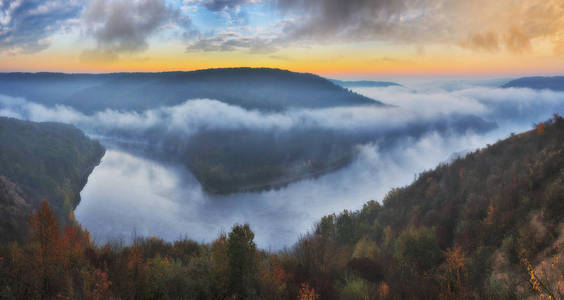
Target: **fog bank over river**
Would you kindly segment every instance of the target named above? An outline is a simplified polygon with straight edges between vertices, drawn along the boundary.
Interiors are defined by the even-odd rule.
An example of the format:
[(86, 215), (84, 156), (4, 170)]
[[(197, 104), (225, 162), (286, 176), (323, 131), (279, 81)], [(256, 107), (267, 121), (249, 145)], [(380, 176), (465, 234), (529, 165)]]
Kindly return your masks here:
[(203, 192), (201, 186), (185, 168), (132, 153), (110, 145), (101, 163), (90, 176), (87, 184), (81, 193), (82, 201), (75, 211), (76, 219), (90, 231), (96, 242), (101, 243), (111, 240), (122, 239), (127, 242), (135, 235), (150, 236), (155, 235), (171, 241), (183, 237), (188, 237), (197, 241), (211, 242), (222, 231), (229, 231), (234, 223), (249, 223), (256, 234), (255, 240), (260, 247), (276, 250), (290, 245), (324, 215), (348, 209), (358, 209), (367, 201), (372, 199), (380, 201), (390, 188), (409, 184), (414, 178), (414, 174), (433, 167), (438, 163), (445, 161), (453, 153), (452, 149), (462, 150), (476, 148), (486, 143), (495, 141), (497, 133), (487, 137), (471, 135), (446, 138), (433, 134), (393, 152), (380, 153), (375, 145), (359, 146), (357, 159), (352, 165), (336, 172), (321, 177), (292, 184), (283, 189), (252, 193), (233, 194), (226, 196), (212, 196)]
[[(217, 196), (206, 194), (190, 172), (180, 164), (153, 159), (137, 150), (144, 145), (133, 145), (136, 150), (121, 148), (104, 141), (107, 151), (100, 165), (94, 170), (81, 194), (82, 200), (75, 212), (78, 221), (89, 230), (98, 243), (114, 239), (129, 241), (134, 234), (145, 236), (158, 236), (171, 241), (185, 236), (198, 241), (211, 242), (223, 231), (228, 232), (235, 223), (249, 223), (255, 234), (255, 240), (260, 247), (275, 250), (291, 245), (325, 215), (342, 211), (359, 209), (368, 200), (381, 201), (390, 189), (410, 184), (418, 173), (431, 169), (453, 157), (453, 153), (463, 153), (483, 147), (507, 136), (511, 133), (529, 130), (535, 122), (546, 120), (554, 113), (564, 113), (564, 93), (523, 89), (506, 89), (479, 87), (466, 87), (450, 90), (440, 87), (432, 87), (417, 91), (405, 87), (356, 89), (360, 93), (394, 106), (395, 115), (375, 114), (372, 109), (360, 109), (338, 113), (339, 118), (352, 124), (364, 122), (378, 129), (380, 124), (401, 122), (409, 116), (420, 115), (439, 119), (469, 112), (497, 124), (497, 129), (481, 133), (470, 130), (464, 132), (453, 130), (429, 131), (419, 136), (404, 136), (399, 132), (393, 144), (386, 144), (386, 139), (355, 146), (355, 159), (347, 167), (323, 176), (294, 183), (278, 190)], [(332, 122), (330, 114), (320, 119)]]

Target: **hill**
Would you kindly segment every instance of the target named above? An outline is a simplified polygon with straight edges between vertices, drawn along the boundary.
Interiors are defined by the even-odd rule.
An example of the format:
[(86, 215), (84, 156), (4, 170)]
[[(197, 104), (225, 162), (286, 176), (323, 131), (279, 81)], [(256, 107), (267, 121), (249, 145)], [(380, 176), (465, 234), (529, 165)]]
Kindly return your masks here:
[(292, 268), (316, 286), (324, 299), (343, 297), (343, 291), (359, 297), (368, 294), (372, 298), (385, 291), (391, 299), (523, 299), (534, 295), (562, 299), (564, 288), (562, 284), (564, 245), (564, 119), (557, 116), (547, 122), (538, 124), (535, 130), (516, 135), (421, 174), (411, 185), (390, 191), (381, 203), (371, 201), (358, 211), (324, 217), (312, 233), (302, 238), (289, 254), (296, 260)]
[(526, 77), (513, 80), (501, 86), (504, 88), (514, 87), (518, 87), (536, 89), (548, 89), (558, 91), (564, 91), (564, 76), (556, 76), (552, 77)]
[(292, 107), (303, 108), (312, 108), (357, 105), (383, 105), (381, 103), (333, 84), (328, 80), (313, 74), (292, 72), (278, 69), (258, 68), (229, 68), (225, 69), (211, 69), (183, 72), (138, 73), (86, 74), (43, 73), (0, 73), (0, 93), (11, 96), (24, 97), (30, 101), (49, 105), (64, 104), (85, 113), (91, 113), (107, 109), (142, 111), (153, 108), (176, 105), (191, 99), (205, 98), (217, 100), (249, 109), (276, 111), (285, 110)]
[[(33, 240), (18, 247), (0, 248), (0, 269), (0, 290), (6, 298), (50, 297), (57, 294), (74, 298), (135, 299), (169, 298), (218, 299), (232, 298), (259, 299), (527, 299), (563, 299), (564, 253), (564, 119), (557, 116), (548, 121), (538, 124), (534, 130), (516, 135), (421, 174), (411, 185), (391, 190), (381, 204), (370, 200), (359, 211), (348, 211), (323, 217), (312, 232), (302, 237), (292, 248), (276, 253), (257, 249), (253, 241), (254, 235), (248, 225), (234, 225), (229, 234), (222, 234), (211, 244), (200, 244), (186, 239), (168, 243), (156, 237), (136, 239), (130, 247), (111, 243), (101, 247), (94, 245), (79, 227), (60, 233), (55, 224), (43, 221), (52, 219), (50, 208), (44, 207), (34, 215), (35, 224), (51, 224), (34, 229)], [(56, 257), (43, 263), (33, 260), (37, 253), (60, 253), (72, 254)]]
[(399, 84), (394, 82), (380, 81), (371, 81), (367, 80), (355, 81), (345, 81), (333, 79), (330, 79), (330, 81), (337, 85), (348, 88), (353, 87), (381, 87), (398, 86), (402, 86)]
[[(283, 111), (274, 118), (292, 116), (293, 108), (331, 108), (347, 106), (382, 105), (381, 103), (350, 91), (316, 75), (273, 69), (236, 68), (232, 69), (213, 69), (184, 72), (91, 74), (35, 73), (0, 73), (0, 94), (24, 97), (29, 101), (49, 106), (63, 104), (74, 108), (86, 114), (112, 109), (124, 112), (125, 119), (130, 121), (140, 116), (131, 112), (148, 112), (140, 115), (148, 119), (140, 123), (147, 124), (163, 118), (161, 124), (137, 130), (134, 125), (117, 128), (104, 129), (110, 119), (87, 124), (76, 121), (76, 125), (90, 133), (123, 140), (146, 141), (147, 149), (153, 154), (175, 160), (190, 169), (207, 193), (224, 194), (278, 188), (293, 182), (331, 172), (348, 165), (355, 155), (355, 145), (370, 142), (386, 140), (390, 143), (400, 135), (396, 132), (387, 133), (375, 128), (354, 131), (305, 125), (286, 130), (257, 126), (250, 128), (236, 129), (230, 128), (230, 118), (221, 119), (222, 113), (218, 112), (216, 117), (207, 119), (213, 126), (197, 124), (199, 115), (207, 113), (189, 105), (178, 107), (173, 106), (194, 98), (211, 98), (251, 110), (251, 114), (270, 117), (273, 112)], [(462, 115), (443, 120), (431, 120), (425, 124), (408, 124), (401, 136), (418, 137), (432, 130), (442, 131), (447, 130), (465, 131), (469, 129), (482, 132), (492, 129), (497, 125), (471, 115)], [(167, 123), (181, 124), (183, 128), (180, 132), (167, 129)], [(194, 135), (186, 136), (181, 132), (194, 130)], [(168, 120), (163, 117), (164, 113), (172, 115)], [(215, 128), (213, 124), (226, 123)], [(119, 116), (110, 114), (111, 119)], [(154, 108), (163, 110), (147, 111)], [(240, 110), (233, 108), (238, 115)]]
[(99, 162), (104, 152), (99, 143), (91, 140), (75, 127), (68, 125), (53, 123), (35, 123), (0, 117), (0, 241), (4, 242), (19, 239), (26, 236), (28, 217), (32, 210), (38, 208), (41, 200), (48, 200), (62, 224), (67, 224), (71, 221), (70, 216), (80, 200), (80, 192), (86, 183), (88, 175)]

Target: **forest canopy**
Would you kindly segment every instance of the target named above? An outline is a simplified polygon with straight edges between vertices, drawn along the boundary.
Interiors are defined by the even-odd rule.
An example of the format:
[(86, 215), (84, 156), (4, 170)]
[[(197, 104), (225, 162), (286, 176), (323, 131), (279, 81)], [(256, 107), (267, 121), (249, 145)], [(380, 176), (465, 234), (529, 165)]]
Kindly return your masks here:
[(564, 118), (557, 116), (537, 125), (533, 130), (515, 135), (420, 174), (411, 185), (391, 190), (382, 202), (369, 201), (360, 210), (328, 215), (320, 220), (311, 232), (301, 237), (293, 247), (275, 253), (256, 248), (253, 231), (248, 225), (234, 225), (229, 233), (223, 233), (211, 244), (202, 244), (187, 239), (166, 242), (156, 237), (135, 239), (131, 245), (112, 243), (98, 246), (90, 240), (88, 232), (75, 225), (60, 228), (52, 210), (46, 202), (31, 217), (32, 233), (24, 243), (1, 247), (0, 258), (0, 292), (3, 297), (21, 299), (57, 297), (79, 299), (224, 299), (391, 299), (404, 298), (447, 299), (505, 299), (533, 297), (562, 299), (564, 212)]

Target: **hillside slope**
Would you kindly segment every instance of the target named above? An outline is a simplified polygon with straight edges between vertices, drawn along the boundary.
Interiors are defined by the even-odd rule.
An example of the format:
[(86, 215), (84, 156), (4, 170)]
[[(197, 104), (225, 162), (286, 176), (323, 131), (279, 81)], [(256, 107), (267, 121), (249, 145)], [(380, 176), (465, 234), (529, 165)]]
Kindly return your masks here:
[(511, 81), (507, 83), (502, 86), (504, 88), (514, 87), (518, 87), (536, 89), (548, 89), (558, 91), (564, 91), (564, 76), (556, 76), (552, 77), (528, 77), (520, 78)]
[[(516, 299), (562, 299), (564, 292), (564, 217), (564, 119), (556, 116), (552, 120), (539, 124), (535, 130), (514, 136), (420, 175), (411, 185), (390, 191), (381, 204), (371, 200), (358, 211), (326, 216), (317, 224), (312, 232), (302, 237), (292, 248), (275, 253), (256, 249), (253, 233), (248, 225), (235, 225), (228, 234), (222, 232), (212, 244), (202, 244), (185, 239), (169, 243), (156, 237), (138, 238), (130, 245), (111, 244), (100, 246), (94, 245), (79, 227), (62, 232), (53, 224), (50, 210), (47, 206), (35, 213), (36, 224), (48, 224), (34, 230), (33, 239), (16, 247), (0, 247), (0, 296), (10, 299), (49, 298), (56, 295), (76, 299), (182, 299)], [(69, 253), (44, 262), (35, 259), (36, 253)], [(33, 241), (45, 239), (41, 248)]]
[[(564, 265), (561, 259), (564, 255), (564, 119), (556, 115), (552, 120), (539, 124), (535, 130), (516, 135), (430, 171), (422, 173), (412, 185), (391, 190), (381, 204), (371, 201), (359, 211), (324, 217), (311, 234), (301, 239), (290, 255), (294, 261), (291, 268), (300, 274), (308, 274), (299, 280), (312, 282), (323, 299), (335, 299), (342, 284), (361, 287), (374, 298), (384, 285), (390, 298), (396, 299), (503, 299), (526, 298), (532, 295), (551, 295), (553, 299), (561, 299), (564, 292)], [(351, 272), (358, 277), (347, 277)]]
[(35, 123), (6, 118), (0, 118), (0, 241), (6, 241), (20, 239), (25, 236), (29, 214), (33, 209), (37, 208), (42, 200), (47, 200), (54, 209), (61, 223), (69, 223), (70, 214), (80, 201), (80, 192), (86, 183), (87, 177), (103, 156), (104, 150), (99, 143), (89, 139), (79, 130), (69, 125), (53, 123)]
[(91, 113), (107, 109), (142, 111), (153, 108), (177, 105), (190, 99), (209, 98), (250, 109), (277, 111), (293, 107), (310, 108), (357, 105), (382, 105), (381, 103), (343, 88), (322, 77), (307, 73), (297, 73), (278, 69), (258, 68), (229, 68), (225, 69), (209, 69), (185, 72), (139, 73), (85, 74), (39, 73), (0, 73), (0, 94), (23, 97), (30, 101), (51, 105), (64, 104), (85, 113)]
[(358, 88), (365, 87), (383, 87), (398, 86), (402, 86), (399, 84), (394, 82), (382, 81), (361, 80), (357, 81), (346, 81), (334, 79), (330, 79), (330, 81), (337, 85), (348, 88), (354, 87)]
[[(416, 124), (415, 120), (397, 131), (406, 130), (400, 134), (376, 128), (357, 130), (331, 126), (332, 118), (347, 119), (368, 107), (373, 109), (381, 103), (336, 85), (329, 80), (315, 75), (274, 69), (233, 68), (229, 69), (213, 69), (185, 72), (90, 74), (34, 73), (0, 73), (0, 94), (25, 97), (29, 102), (12, 108), (15, 115), (23, 111), (22, 118), (42, 117), (42, 110), (33, 109), (36, 102), (48, 106), (63, 104), (87, 114), (104, 111), (101, 115), (90, 118), (69, 113), (70, 117), (60, 116), (89, 133), (132, 142), (140, 148), (138, 141), (147, 141), (146, 150), (158, 156), (174, 160), (190, 169), (207, 193), (222, 194), (264, 190), (281, 187), (297, 181), (322, 175), (346, 166), (354, 159), (356, 145), (385, 140), (387, 144), (400, 137), (417, 137), (434, 130), (441, 132), (447, 130), (484, 132), (495, 128), (496, 124), (472, 115), (463, 114)], [(252, 110), (246, 111), (205, 100), (182, 105), (178, 104), (194, 98), (210, 98)], [(239, 120), (241, 114), (261, 117), (250, 126)], [(261, 125), (262, 120), (274, 120), (282, 126)], [(114, 114), (107, 109), (120, 110), (120, 114)], [(144, 112), (137, 115), (131, 111)], [(382, 109), (392, 108), (384, 105)]]

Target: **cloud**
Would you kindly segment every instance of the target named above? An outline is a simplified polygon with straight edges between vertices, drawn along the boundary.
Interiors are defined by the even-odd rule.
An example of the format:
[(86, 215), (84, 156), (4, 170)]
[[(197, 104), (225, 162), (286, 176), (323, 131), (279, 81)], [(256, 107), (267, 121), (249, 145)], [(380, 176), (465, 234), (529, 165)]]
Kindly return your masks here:
[(34, 121), (56, 121), (74, 124), (90, 133), (105, 135), (123, 135), (143, 139), (147, 132), (160, 132), (159, 138), (166, 136), (182, 136), (188, 138), (201, 131), (210, 130), (255, 130), (263, 132), (289, 131), (299, 129), (313, 129), (332, 130), (356, 134), (367, 133), (406, 132), (415, 127), (423, 128), (441, 120), (454, 127), (458, 126), (463, 130), (474, 128), (480, 130), (480, 123), (470, 123), (461, 116), (475, 116), (504, 125), (508, 122), (513, 121), (530, 123), (550, 117), (555, 112), (564, 112), (564, 93), (545, 90), (541, 91), (517, 88), (504, 89), (496, 88), (470, 88), (448, 92), (442, 89), (423, 91), (416, 91), (401, 87), (356, 89), (361, 93), (391, 105), (387, 107), (340, 107), (317, 109), (291, 109), (286, 111), (270, 113), (252, 110), (210, 99), (192, 99), (178, 105), (147, 110), (142, 112), (106, 110), (88, 116), (69, 107), (59, 105), (49, 107), (19, 98), (0, 96), (0, 115), (13, 116)]
[(73, 19), (79, 16), (82, 9), (82, 1), (76, 0), (67, 1), (59, 0), (5, 0), (0, 2), (0, 53), (7, 54), (21, 54), (39, 52), (49, 47), (50, 43), (50, 36), (62, 29)]
[(246, 50), (250, 53), (259, 54), (269, 54), (277, 51), (280, 46), (288, 45), (281, 39), (285, 25), (290, 21), (283, 19), (274, 23), (269, 26), (263, 27), (241, 26), (231, 27), (225, 30), (214, 32), (206, 36), (199, 36), (196, 40), (189, 42), (186, 48), (186, 52), (199, 51), (217, 51), (221, 52), (226, 51)]
[(231, 32), (223, 32), (207, 37), (201, 37), (189, 44), (186, 49), (188, 52), (195, 51), (203, 51), (207, 52), (212, 51), (231, 51), (245, 49), (252, 53), (270, 53), (275, 51), (277, 49), (273, 46), (273, 42), (270, 38), (258, 35), (246, 35), (233, 31)]
[(244, 24), (248, 23), (248, 16), (247, 12), (244, 8), (244, 6), (261, 2), (261, 0), (198, 0), (205, 8), (209, 10), (222, 15), (227, 19), (229, 24)]
[(130, 1), (112, 0), (92, 0), (82, 15), (85, 32), (96, 40), (97, 47), (84, 52), (82, 57), (94, 59), (106, 57), (115, 60), (120, 53), (132, 53), (144, 51), (149, 47), (147, 39), (169, 23), (184, 29), (186, 35), (190, 35), (194, 31), (190, 18), (182, 14), (180, 10), (167, 5), (164, 0), (134, 0)]
[(553, 43), (554, 46), (553, 51), (555, 55), (560, 56), (564, 56), (564, 40), (560, 41), (558, 41)]
[(341, 107), (318, 109), (294, 109), (278, 113), (267, 113), (256, 110), (248, 110), (241, 107), (227, 104), (219, 101), (206, 99), (193, 99), (179, 105), (148, 110), (143, 112), (106, 110), (89, 115), (84, 114), (66, 106), (59, 105), (49, 107), (17, 98), (0, 96), (0, 115), (13, 116), (33, 121), (55, 121), (73, 124), (91, 133), (105, 135), (124, 135), (144, 139), (146, 132), (157, 131), (163, 134), (158, 138), (181, 136), (187, 138), (206, 130), (253, 130), (263, 132), (287, 132), (293, 130), (315, 129), (345, 131), (352, 134), (385, 132), (393, 130), (405, 130), (411, 126), (428, 125), (439, 119), (452, 121), (457, 118), (449, 118), (449, 115), (457, 115), (460, 110), (466, 115), (480, 112), (485, 109), (478, 103), (473, 101), (453, 103), (450, 97), (440, 97), (417, 98), (412, 101), (423, 99), (441, 108), (412, 110), (401, 107)]
[(495, 52), (499, 50), (499, 43), (497, 34), (493, 32), (489, 31), (490, 32), (471, 34), (467, 40), (460, 43), (461, 46), (475, 50), (482, 50), (490, 52)]
[(525, 52), (530, 52), (532, 48), (531, 46), (530, 39), (523, 31), (518, 28), (512, 28), (506, 33), (505, 40), (506, 46), (509, 51), (515, 53), (519, 54)]
[(508, 51), (515, 53), (524, 53), (531, 50), (530, 40), (535, 38), (556, 37), (564, 33), (564, 7), (560, 0), (528, 0), (524, 1), (500, 0), (494, 6), (490, 1), (482, 0), (471, 1), (457, 0), (452, 1), (436, 0), (354, 0), (350, 1), (330, 0), (325, 1), (275, 0), (277, 8), (286, 15), (294, 16), (294, 22), (287, 25), (284, 31), (284, 37), (287, 41), (322, 42), (386, 41), (405, 44), (454, 44), (474, 50), (493, 52), (500, 48), (501, 41)]
[(260, 2), (256, 0), (203, 0), (202, 3), (206, 8), (212, 11), (218, 12), (221, 11), (230, 10), (234, 10), (238, 9), (242, 6), (250, 4)]

